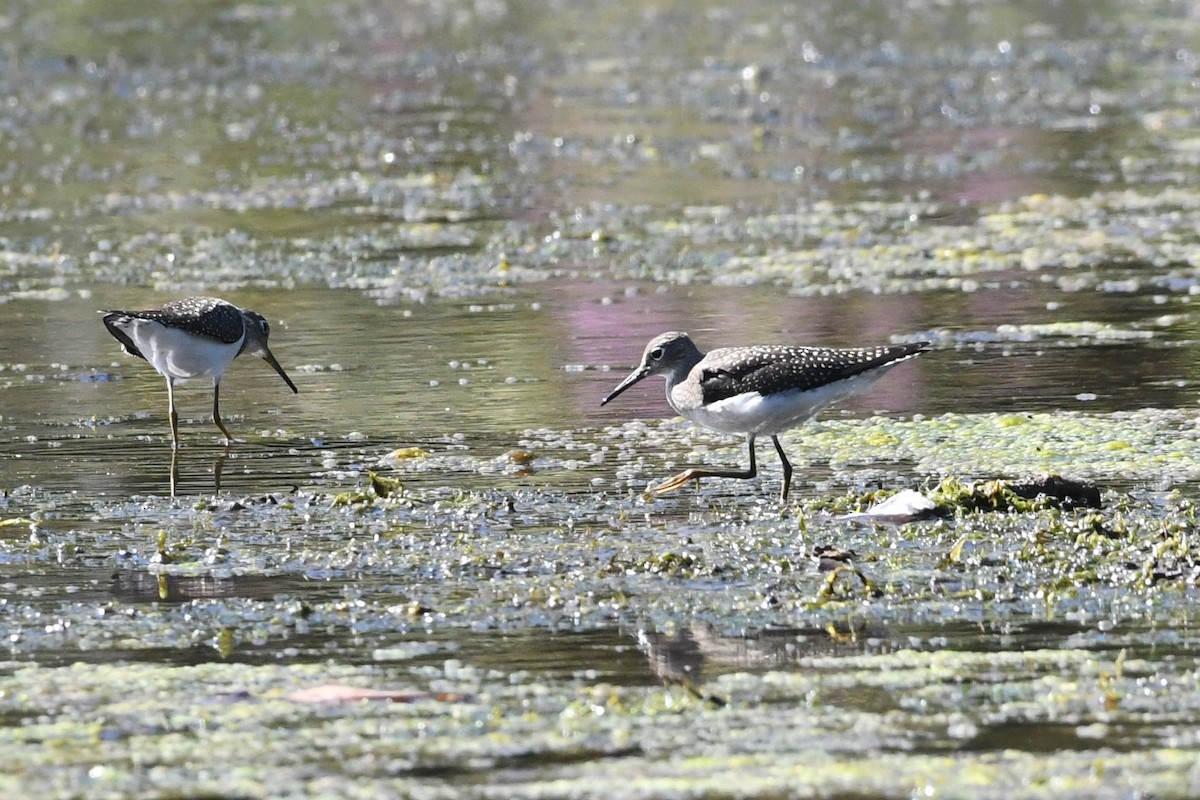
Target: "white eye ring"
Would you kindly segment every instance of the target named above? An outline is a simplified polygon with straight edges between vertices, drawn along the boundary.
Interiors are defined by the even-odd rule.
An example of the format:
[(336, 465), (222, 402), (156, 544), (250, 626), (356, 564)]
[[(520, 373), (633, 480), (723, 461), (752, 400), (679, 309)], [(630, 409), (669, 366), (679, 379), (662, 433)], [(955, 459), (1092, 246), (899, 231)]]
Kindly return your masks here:
[(649, 354), (651, 359), (656, 360), (660, 360), (663, 356), (664, 352), (662, 347), (656, 347)]

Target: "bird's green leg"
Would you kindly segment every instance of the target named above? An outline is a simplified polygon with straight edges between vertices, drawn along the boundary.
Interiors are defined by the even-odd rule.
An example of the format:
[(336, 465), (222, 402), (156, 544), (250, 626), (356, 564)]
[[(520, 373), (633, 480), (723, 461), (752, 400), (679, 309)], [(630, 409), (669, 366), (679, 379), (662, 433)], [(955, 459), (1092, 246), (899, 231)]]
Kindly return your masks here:
[(172, 436), (172, 450), (176, 452), (179, 448), (178, 427), (178, 417), (175, 405), (173, 390), (173, 380), (169, 376), (167, 380), (169, 407), (169, 418)]
[(233, 438), (221, 419), (219, 411), (219, 382), (214, 382), (213, 420), (217, 426), (225, 436), (226, 444), (228, 448), (233, 442)]
[(781, 494), (781, 501), (786, 502), (788, 495), (793, 469), (791, 464), (785, 454), (777, 435), (772, 435), (772, 441), (780, 458), (783, 470), (783, 484)]
[(716, 477), (740, 479), (748, 479), (756, 477), (757, 473), (754, 443), (756, 438), (752, 433), (748, 438), (748, 446), (750, 458), (750, 466), (746, 471), (728, 470), (716, 470), (696, 468), (690, 468), (676, 475), (649, 490), (653, 493), (660, 494), (672, 491), (681, 487), (691, 481), (706, 477)]

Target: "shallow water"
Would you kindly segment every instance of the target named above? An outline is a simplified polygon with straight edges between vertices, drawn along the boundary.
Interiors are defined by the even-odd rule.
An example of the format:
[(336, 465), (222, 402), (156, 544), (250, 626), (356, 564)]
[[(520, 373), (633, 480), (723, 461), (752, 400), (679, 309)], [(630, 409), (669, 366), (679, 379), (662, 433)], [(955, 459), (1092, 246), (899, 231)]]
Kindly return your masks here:
[[(355, 0), (297, 5), (18, 2), (0, 14), (4, 157), (0, 159), (0, 626), (0, 795), (597, 797), (619, 781), (629, 797), (800, 796), (1168, 797), (1197, 795), (1195, 486), (1200, 479), (1197, 294), (1195, 15), (1187, 4), (775, 4), (385, 3)], [(789, 504), (778, 502), (779, 464), (765, 447), (755, 481), (710, 480), (664, 497), (643, 491), (686, 466), (745, 464), (745, 443), (671, 418), (657, 377), (599, 407), (654, 334), (687, 329), (702, 348), (767, 341), (848, 346), (928, 339), (935, 348), (783, 439), (797, 470)], [(179, 389), (182, 448), (172, 464), (163, 380), (106, 335), (98, 309), (148, 307), (194, 293), (216, 294), (268, 317), (273, 351), (301, 390), (294, 396), (265, 363), (239, 358), (222, 382), (222, 414), (239, 441), (226, 450), (212, 421), (210, 387)], [(1096, 482), (1104, 509), (951, 510), (936, 520), (889, 526), (844, 518), (891, 492), (1044, 472)], [(332, 685), (393, 692), (392, 701), (313, 702), (303, 692)], [(825, 545), (854, 551), (853, 569), (832, 570), (812, 554)]]
[[(1150, 407), (1192, 407), (1191, 366), (1198, 359), (1190, 324), (1162, 324), (1164, 302), (1141, 295), (1055, 295), (1025, 287), (987, 292), (987, 298), (945, 294), (819, 299), (783, 297), (762, 289), (664, 288), (635, 284), (553, 284), (467, 300), (377, 305), (352, 292), (309, 290), (238, 293), (236, 300), (269, 315), (273, 350), (301, 389), (293, 396), (267, 366), (250, 357), (237, 360), (222, 384), (223, 413), (244, 445), (228, 451), (225, 489), (249, 493), (305, 485), (324, 450), (352, 447), (378, 456), (401, 446), (501, 455), (528, 429), (592, 427), (671, 416), (657, 378), (602, 409), (598, 403), (640, 358), (642, 343), (663, 330), (687, 329), (702, 346), (762, 342), (796, 342), (846, 346), (929, 337), (938, 349), (884, 378), (865, 395), (850, 399), (824, 416), (857, 416), (876, 411), (897, 415), (1072, 409), (1099, 413)], [(124, 355), (99, 322), (98, 308), (154, 306), (167, 297), (108, 290), (54, 302), (11, 300), (3, 333), (5, 429), (10, 451), (0, 471), (9, 485), (24, 483), (103, 492), (156, 492), (170, 457), (164, 382), (143, 362)], [(182, 477), (187, 483), (224, 452), (211, 417), (211, 386), (197, 382), (180, 388)], [(998, 330), (1013, 320), (1032, 326), (1097, 321), (1144, 337), (1104, 339), (1083, 327), (1026, 335)], [(1113, 359), (1122, 365), (1121, 383), (1114, 383)], [(1187, 312), (1184, 298), (1164, 303)], [(210, 491), (203, 478), (194, 491)]]

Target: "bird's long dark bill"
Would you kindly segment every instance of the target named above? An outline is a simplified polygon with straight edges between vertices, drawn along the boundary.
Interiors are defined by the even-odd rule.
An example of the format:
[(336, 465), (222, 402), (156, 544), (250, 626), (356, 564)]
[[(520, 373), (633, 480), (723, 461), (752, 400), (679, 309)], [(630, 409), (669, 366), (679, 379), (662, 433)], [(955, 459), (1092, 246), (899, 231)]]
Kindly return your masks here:
[(262, 358), (267, 361), (284, 380), (294, 393), (298, 393), (298, 389), (290, 378), (268, 349), (263, 348), (262, 353)]
[(631, 386), (649, 375), (649, 370), (640, 367), (627, 377), (606, 397), (602, 401), (600, 405), (603, 406), (615, 398)]

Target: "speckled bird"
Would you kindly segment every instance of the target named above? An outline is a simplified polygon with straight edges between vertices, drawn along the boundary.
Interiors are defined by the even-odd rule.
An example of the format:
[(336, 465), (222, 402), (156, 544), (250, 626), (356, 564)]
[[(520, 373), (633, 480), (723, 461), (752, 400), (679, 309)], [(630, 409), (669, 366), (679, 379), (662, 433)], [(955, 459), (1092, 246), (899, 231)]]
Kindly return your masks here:
[(747, 435), (750, 461), (747, 471), (690, 468), (651, 489), (656, 493), (667, 492), (704, 477), (747, 479), (756, 477), (755, 437), (770, 435), (783, 467), (782, 501), (787, 501), (793, 469), (779, 441), (778, 435), (803, 423), (832, 402), (860, 392), (896, 365), (929, 349), (929, 342), (847, 349), (773, 345), (720, 348), (706, 354), (700, 351), (686, 333), (674, 331), (656, 336), (646, 347), (640, 365), (600, 403), (606, 404), (649, 375), (660, 374), (666, 378), (666, 400), (675, 411), (686, 418), (718, 432)]
[(108, 330), (123, 346), (127, 353), (144, 359), (166, 378), (173, 450), (179, 447), (178, 422), (173, 389), (177, 382), (208, 378), (213, 381), (213, 420), (229, 444), (234, 440), (221, 419), (219, 409), (219, 386), (223, 373), (237, 356), (246, 353), (260, 357), (267, 361), (296, 394), (297, 388), (268, 348), (269, 325), (263, 316), (253, 311), (246, 311), (218, 298), (196, 296), (169, 303), (157, 309), (138, 311), (105, 310), (103, 321)]

